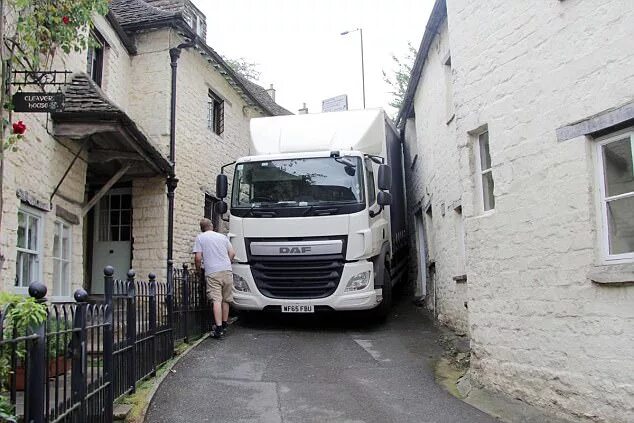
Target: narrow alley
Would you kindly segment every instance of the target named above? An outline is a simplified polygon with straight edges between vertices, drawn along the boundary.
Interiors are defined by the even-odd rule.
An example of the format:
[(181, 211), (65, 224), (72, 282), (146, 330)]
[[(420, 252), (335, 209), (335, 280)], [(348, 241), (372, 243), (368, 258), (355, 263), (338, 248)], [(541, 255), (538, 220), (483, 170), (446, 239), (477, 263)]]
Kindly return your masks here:
[(221, 340), (207, 339), (180, 361), (163, 383), (154, 397), (146, 418), (147, 422), (362, 422), (435, 422), (494, 422), (492, 418), (452, 396), (435, 383), (432, 364), (442, 352), (438, 342), (440, 333), (426, 316), (407, 299), (401, 299), (385, 324), (367, 324), (362, 316), (341, 313), (303, 318), (258, 314), (241, 319), (232, 326), (226, 338)]

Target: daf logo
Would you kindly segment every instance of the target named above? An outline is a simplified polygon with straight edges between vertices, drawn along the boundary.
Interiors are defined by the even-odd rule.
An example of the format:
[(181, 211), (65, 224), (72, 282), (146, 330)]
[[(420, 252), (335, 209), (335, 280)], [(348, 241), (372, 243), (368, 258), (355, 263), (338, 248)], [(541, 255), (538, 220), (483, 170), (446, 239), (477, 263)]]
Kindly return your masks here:
[(279, 253), (282, 254), (305, 254), (311, 251), (311, 247), (309, 246), (303, 246), (301, 247), (280, 247), (279, 249)]

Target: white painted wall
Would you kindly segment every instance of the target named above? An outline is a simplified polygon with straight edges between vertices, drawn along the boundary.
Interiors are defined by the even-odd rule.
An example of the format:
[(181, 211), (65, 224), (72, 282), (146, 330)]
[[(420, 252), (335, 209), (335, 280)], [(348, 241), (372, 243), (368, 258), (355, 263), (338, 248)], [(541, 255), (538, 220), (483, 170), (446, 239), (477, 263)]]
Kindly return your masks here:
[[(595, 173), (595, 140), (584, 137), (558, 143), (555, 133), (556, 128), (634, 100), (634, 26), (634, 3), (628, 0), (575, 0), (528, 2), (448, 0), (448, 38), (454, 71), (453, 92), (455, 107), (454, 136), (442, 133), (439, 116), (444, 113), (443, 76), (439, 70), (437, 42), (433, 46), (415, 98), (417, 151), (410, 146), (410, 160), (418, 152), (418, 162), (410, 172), (411, 190), (418, 193), (417, 202), (429, 191), (433, 208), (461, 197), (466, 232), (468, 328), (472, 341), (471, 373), (475, 382), (580, 421), (634, 422), (634, 286), (600, 286), (589, 281), (590, 274), (634, 271), (634, 263), (606, 266), (600, 261), (600, 220)], [(497, 208), (489, 214), (480, 212), (476, 179), (473, 131), (488, 125)], [(450, 222), (434, 210), (437, 247), (449, 252), (437, 258), (438, 286), (443, 285), (442, 268), (449, 269), (456, 237), (449, 233)], [(449, 326), (460, 328), (466, 318), (449, 305), (458, 302), (461, 293), (441, 290), (437, 299)], [(439, 46), (448, 42), (442, 29)]]

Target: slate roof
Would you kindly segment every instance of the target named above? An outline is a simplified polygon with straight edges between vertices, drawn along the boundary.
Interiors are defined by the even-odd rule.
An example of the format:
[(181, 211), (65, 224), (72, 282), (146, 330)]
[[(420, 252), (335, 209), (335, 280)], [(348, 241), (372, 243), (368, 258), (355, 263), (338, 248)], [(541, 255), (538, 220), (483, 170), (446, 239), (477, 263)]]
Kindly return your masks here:
[(260, 103), (271, 112), (274, 116), (281, 115), (289, 115), (294, 114), (275, 102), (268, 93), (266, 89), (257, 84), (254, 83), (241, 75), (237, 74), (240, 81), (249, 92), (251, 92), (256, 99)]
[(101, 121), (105, 120), (117, 122), (129, 133), (139, 146), (160, 169), (167, 175), (172, 169), (171, 163), (152, 143), (132, 119), (121, 109), (109, 100), (97, 84), (85, 73), (77, 73), (72, 75), (70, 83), (66, 85), (64, 92), (65, 96), (64, 112), (51, 113), (52, 120), (56, 122), (89, 122), (97, 120)]
[(140, 29), (155, 28), (172, 25), (185, 32), (186, 36), (195, 41), (197, 49), (211, 58), (211, 62), (237, 92), (242, 94), (241, 87), (244, 88), (247, 103), (253, 103), (271, 115), (288, 115), (293, 113), (273, 101), (264, 88), (250, 81), (233, 71), (225, 61), (202, 39), (194, 33), (184, 19), (180, 7), (173, 7), (172, 2), (153, 1), (155, 5), (160, 5), (166, 9), (157, 7), (142, 0), (112, 0), (110, 4), (110, 11), (123, 29), (130, 33)]
[(124, 29), (131, 27), (144, 26), (152, 26), (152, 24), (159, 25), (181, 16), (180, 13), (176, 12), (163, 10), (149, 4), (142, 0), (112, 0), (110, 3), (110, 9), (115, 15), (117, 20)]
[(95, 113), (124, 113), (116, 105), (109, 100), (97, 84), (85, 73), (79, 73), (72, 75), (70, 83), (66, 86), (65, 93), (65, 102), (64, 113), (70, 113), (92, 112)]

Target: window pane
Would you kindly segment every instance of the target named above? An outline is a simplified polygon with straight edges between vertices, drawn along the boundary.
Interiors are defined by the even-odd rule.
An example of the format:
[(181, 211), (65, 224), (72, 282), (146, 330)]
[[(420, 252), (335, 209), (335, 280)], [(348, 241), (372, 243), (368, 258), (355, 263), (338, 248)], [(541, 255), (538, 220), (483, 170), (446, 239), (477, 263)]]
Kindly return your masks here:
[(70, 269), (71, 267), (69, 262), (64, 262), (60, 265), (62, 266), (61, 273), (61, 284), (60, 295), (66, 295), (64, 296), (70, 295)]
[(603, 155), (606, 197), (609, 197), (630, 192), (634, 192), (634, 179), (632, 138), (628, 136), (620, 140), (606, 144), (603, 148)]
[(121, 195), (121, 208), (124, 209), (130, 209), (132, 208), (131, 199), (131, 195), (129, 194), (123, 194), (125, 195)]
[(63, 229), (63, 225), (56, 223), (55, 226), (54, 238), (53, 243), (53, 257), (56, 258), (61, 258), (61, 241)]
[(614, 200), (607, 203), (608, 219), (609, 243), (610, 254), (620, 254), (634, 252), (634, 197), (624, 198), (625, 199)]
[(20, 212), (18, 214), (18, 220), (17, 243), (17, 247), (22, 248), (26, 248), (26, 235), (27, 217), (24, 213)]
[(480, 156), (481, 170), (483, 171), (489, 169), (491, 166), (491, 162), (489, 148), (489, 138), (488, 131), (479, 135)]
[(28, 249), (34, 250), (38, 250), (38, 231), (39, 219), (29, 215), (28, 220)]
[(56, 296), (60, 296), (62, 291), (62, 282), (61, 273), (60, 262), (58, 259), (54, 259), (53, 262), (54, 267), (53, 270), (53, 295)]
[(117, 226), (110, 228), (110, 241), (119, 241), (119, 227)]
[(130, 226), (121, 226), (120, 229), (120, 241), (130, 241), (131, 239)]
[(483, 202), (484, 209), (485, 211), (490, 210), (495, 208), (494, 187), (494, 183), (493, 179), (492, 172), (488, 172), (482, 175)]
[(70, 228), (67, 226), (63, 225), (62, 228), (63, 228), (62, 241), (62, 252), (61, 250), (62, 255), (61, 258), (65, 260), (69, 260), (70, 259), (71, 237)]
[(115, 225), (119, 225), (120, 220), (120, 213), (118, 210), (114, 210), (110, 212), (110, 225), (113, 226)]
[(131, 223), (131, 211), (127, 210), (125, 211), (121, 211), (120, 224), (123, 225), (130, 225)]
[(21, 275), (22, 277), (20, 281), (19, 286), (24, 286), (22, 287), (28, 286), (31, 281), (31, 276), (30, 255), (27, 253), (20, 253), (19, 251), (18, 255), (19, 259), (18, 261), (21, 265), (22, 274)]
[(119, 209), (121, 204), (120, 197), (119, 195), (110, 195), (110, 207), (113, 209)]

